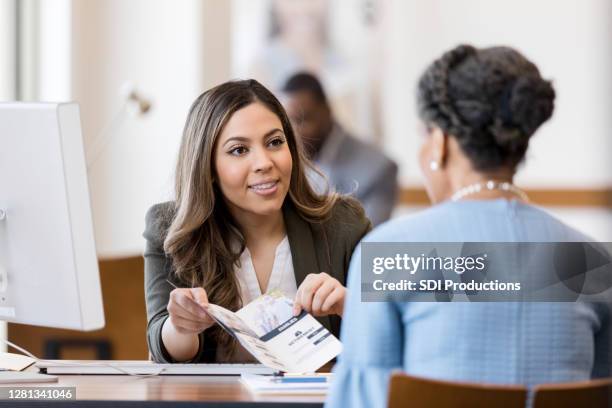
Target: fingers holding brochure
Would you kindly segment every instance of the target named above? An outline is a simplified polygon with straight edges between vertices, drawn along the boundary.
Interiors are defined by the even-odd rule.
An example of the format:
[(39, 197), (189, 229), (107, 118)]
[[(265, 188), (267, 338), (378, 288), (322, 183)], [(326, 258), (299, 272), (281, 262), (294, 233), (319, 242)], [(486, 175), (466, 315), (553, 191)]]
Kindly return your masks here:
[(170, 322), (174, 327), (177, 332), (184, 334), (197, 334), (212, 326), (215, 322), (206, 312), (204, 307), (208, 305), (208, 300), (206, 292), (203, 288), (176, 288), (170, 294), (170, 299), (167, 307)]
[(324, 272), (316, 274), (308, 274), (298, 289), (295, 297), (293, 311), (294, 316), (299, 315), (303, 309), (315, 316), (323, 316), (332, 314), (336, 314), (342, 316), (346, 292), (346, 288), (336, 279)]

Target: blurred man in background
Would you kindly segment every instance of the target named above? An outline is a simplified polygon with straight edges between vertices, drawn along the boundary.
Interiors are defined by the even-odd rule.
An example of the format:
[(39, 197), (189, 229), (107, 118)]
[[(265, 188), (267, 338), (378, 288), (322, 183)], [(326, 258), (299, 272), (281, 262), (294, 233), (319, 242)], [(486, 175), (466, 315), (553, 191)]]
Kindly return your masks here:
[[(348, 134), (334, 119), (323, 88), (318, 79), (310, 73), (301, 72), (290, 77), (283, 86), (285, 107), (297, 133), (303, 141), (308, 156), (329, 179), (330, 186), (340, 193), (351, 194), (361, 202), (374, 226), (389, 218), (395, 204), (398, 190), (397, 179), (398, 168), (395, 163), (376, 148)], [(313, 174), (310, 178), (319, 193), (325, 189), (325, 180)]]

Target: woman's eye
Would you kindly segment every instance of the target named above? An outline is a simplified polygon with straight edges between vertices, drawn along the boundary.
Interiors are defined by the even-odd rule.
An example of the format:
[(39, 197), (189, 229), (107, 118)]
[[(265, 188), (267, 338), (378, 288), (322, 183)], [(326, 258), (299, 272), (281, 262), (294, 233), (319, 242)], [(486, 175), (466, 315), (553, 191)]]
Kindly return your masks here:
[(269, 146), (270, 145), (274, 147), (277, 147), (285, 143), (285, 140), (281, 138), (276, 138), (269, 142)]
[(242, 146), (237, 146), (229, 151), (229, 154), (233, 155), (238, 156), (245, 154), (247, 151), (246, 147)]

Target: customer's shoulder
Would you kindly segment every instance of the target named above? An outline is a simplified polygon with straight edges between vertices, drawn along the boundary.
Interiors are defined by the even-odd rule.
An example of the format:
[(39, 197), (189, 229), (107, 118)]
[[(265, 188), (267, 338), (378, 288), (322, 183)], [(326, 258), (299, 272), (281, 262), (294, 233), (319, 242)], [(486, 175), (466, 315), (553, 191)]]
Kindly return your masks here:
[(457, 216), (452, 211), (444, 202), (413, 213), (408, 213), (397, 216), (377, 226), (365, 239), (368, 241), (409, 241), (413, 242), (418, 241), (444, 241), (449, 225), (449, 221)]
[(547, 210), (534, 205), (522, 205), (522, 210), (520, 214), (524, 218), (532, 233), (537, 233), (539, 240), (545, 241), (552, 240), (562, 242), (591, 242), (595, 241), (592, 237), (568, 224), (556, 215)]
[(562, 221), (548, 211), (535, 206), (514, 201), (499, 200), (479, 202), (475, 201), (455, 202), (448, 201), (411, 214), (407, 214), (395, 218), (380, 225), (364, 239), (370, 241), (440, 242), (451, 240), (456, 241), (485, 241), (497, 240), (512, 241), (518, 239), (531, 242), (542, 241), (574, 241), (591, 242), (591, 238)]

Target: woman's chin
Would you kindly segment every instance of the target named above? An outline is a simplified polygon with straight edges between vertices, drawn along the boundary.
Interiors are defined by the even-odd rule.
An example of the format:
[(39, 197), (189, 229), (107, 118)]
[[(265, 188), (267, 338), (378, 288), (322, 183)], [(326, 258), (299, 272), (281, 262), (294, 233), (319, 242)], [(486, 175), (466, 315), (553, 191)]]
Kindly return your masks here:
[(254, 203), (246, 208), (244, 206), (242, 209), (251, 214), (258, 216), (269, 216), (277, 214), (282, 210), (283, 200), (279, 198), (278, 199), (265, 202), (258, 203)]
[(273, 203), (275, 204), (270, 203), (270, 205), (262, 206), (254, 209), (254, 213), (261, 216), (268, 216), (276, 214), (281, 211), (282, 207), (282, 202), (280, 203)]
[[(255, 216), (262, 217), (276, 215), (282, 211), (282, 207), (287, 194), (282, 191), (278, 191), (274, 196), (264, 197), (259, 196), (255, 197), (249, 194), (236, 201), (232, 204), (229, 205), (239, 212), (247, 213)], [(248, 205), (239, 205), (238, 203), (242, 204), (246, 203)]]

